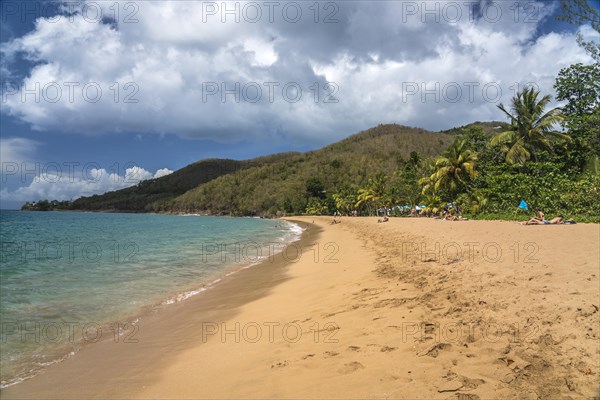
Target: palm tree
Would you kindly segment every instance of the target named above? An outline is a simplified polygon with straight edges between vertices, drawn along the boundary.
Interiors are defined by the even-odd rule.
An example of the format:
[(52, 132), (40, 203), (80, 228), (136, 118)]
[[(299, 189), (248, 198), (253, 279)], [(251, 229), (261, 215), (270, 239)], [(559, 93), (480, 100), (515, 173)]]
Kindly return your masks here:
[(374, 194), (373, 201), (378, 209), (385, 201), (385, 197), (387, 190), (387, 182), (388, 178), (385, 173), (380, 173), (374, 178), (369, 180), (369, 184)]
[(389, 186), (386, 190), (386, 191), (381, 200), (382, 205), (386, 208), (391, 208), (399, 203), (400, 201), (399, 193), (397, 188), (393, 186)]
[(387, 177), (384, 173), (379, 173), (374, 179), (369, 178), (365, 187), (359, 189), (358, 192), (356, 206), (358, 208), (363, 204), (367, 205), (369, 215), (371, 215), (371, 208), (369, 203), (373, 203), (377, 210), (386, 192), (386, 185)]
[(358, 192), (356, 204), (355, 203), (356, 208), (360, 208), (363, 204), (366, 204), (369, 216), (371, 215), (371, 209), (369, 205), (370, 201), (371, 203), (375, 197), (373, 189), (369, 187), (359, 188)]
[(477, 175), (476, 167), (477, 157), (477, 153), (469, 147), (467, 140), (463, 139), (457, 139), (444, 154), (435, 159), (434, 168), (434, 173), (428, 177), (422, 178), (419, 182), (425, 185), (422, 192), (424, 195), (430, 187), (433, 191), (434, 197), (440, 188), (446, 189), (455, 193), (458, 189), (466, 187), (467, 181)]
[(350, 215), (350, 214), (354, 208), (357, 201), (356, 194), (346, 193), (337, 193), (332, 195), (336, 208), (340, 212), (345, 215)]
[(569, 136), (552, 130), (553, 126), (561, 121), (563, 117), (559, 108), (554, 108), (547, 112), (543, 111), (552, 99), (548, 94), (538, 101), (539, 92), (531, 88), (525, 88), (522, 92), (518, 92), (513, 98), (510, 113), (503, 104), (498, 105), (499, 109), (505, 113), (511, 120), (511, 130), (494, 135), (489, 144), (493, 146), (500, 145), (502, 151), (505, 155), (506, 162), (511, 164), (522, 163), (529, 160), (533, 154), (534, 159), (538, 150), (545, 150), (552, 151), (552, 143), (569, 140)]
[(442, 201), (440, 197), (434, 194), (424, 194), (422, 200), (425, 205), (426, 206), (424, 211), (429, 211), (434, 214), (436, 214), (441, 211), (444, 207), (446, 203)]

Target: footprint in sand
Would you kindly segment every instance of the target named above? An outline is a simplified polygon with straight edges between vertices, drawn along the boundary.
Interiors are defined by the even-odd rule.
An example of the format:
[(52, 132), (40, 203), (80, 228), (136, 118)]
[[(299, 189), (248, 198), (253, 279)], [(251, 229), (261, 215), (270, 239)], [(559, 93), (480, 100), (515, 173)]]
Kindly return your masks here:
[(305, 360), (313, 357), (316, 355), (313, 353), (309, 354), (308, 354), (302, 357), (302, 360)]
[(331, 357), (335, 357), (335, 356), (339, 355), (339, 353), (332, 351), (327, 351), (323, 353), (327, 358)]
[(360, 347), (358, 346), (350, 346), (349, 345), (348, 350), (355, 351), (360, 351)]
[(446, 343), (436, 343), (422, 350), (417, 352), (417, 356), (421, 357), (424, 356), (429, 356), (435, 358), (438, 356), (440, 350), (444, 350), (452, 347), (450, 344)]
[(384, 346), (379, 350), (382, 352), (389, 352), (393, 351), (397, 349), (397, 347), (394, 347)]
[(282, 362), (279, 362), (276, 364), (271, 365), (271, 368), (280, 368), (285, 367), (289, 365), (289, 361), (286, 360)]
[(476, 389), (481, 385), (485, 383), (486, 383), (486, 381), (482, 379), (475, 379), (462, 376), (463, 388), (461, 389), (465, 390), (467, 389), (472, 390)]
[(364, 369), (366, 367), (360, 363), (356, 361), (354, 361), (343, 365), (345, 366), (337, 370), (341, 374), (348, 374), (356, 371), (360, 369)]

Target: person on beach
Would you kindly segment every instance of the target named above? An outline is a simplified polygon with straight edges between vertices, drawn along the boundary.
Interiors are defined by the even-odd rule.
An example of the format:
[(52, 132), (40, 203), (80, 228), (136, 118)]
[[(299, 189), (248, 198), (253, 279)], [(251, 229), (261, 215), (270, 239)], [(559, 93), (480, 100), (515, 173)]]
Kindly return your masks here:
[[(341, 223), (341, 213), (340, 215), (337, 211), (335, 212), (334, 213), (333, 219), (331, 223), (332, 224), (336, 224)], [(338, 216), (340, 220), (337, 220)]]
[(383, 219), (379, 219), (378, 222), (379, 223), (389, 222), (388, 221), (389, 219), (387, 215), (384, 215)]
[(453, 221), (467, 221), (470, 219), (461, 216), (459, 215), (453, 215), (452, 212), (448, 211), (444, 211), (441, 218), (442, 220)]
[(545, 217), (545, 213), (540, 210), (537, 210), (536, 212), (538, 216), (532, 216), (530, 220), (534, 220), (542, 222), (546, 220)]
[[(521, 224), (525, 225), (543, 225), (558, 224), (562, 224), (563, 222), (563, 217), (564, 216), (560, 215), (550, 220), (542, 219), (535, 217), (533, 217), (528, 221)], [(541, 211), (540, 213), (542, 216), (544, 215)]]

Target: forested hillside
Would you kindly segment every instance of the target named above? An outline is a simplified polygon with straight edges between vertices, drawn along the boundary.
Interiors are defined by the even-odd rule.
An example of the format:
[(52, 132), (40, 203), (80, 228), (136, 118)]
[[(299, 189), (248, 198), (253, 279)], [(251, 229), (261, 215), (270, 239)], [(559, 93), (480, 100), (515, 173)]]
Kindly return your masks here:
[(205, 212), (216, 214), (253, 215), (274, 215), (278, 213), (304, 213), (311, 198), (331, 200), (332, 193), (364, 184), (371, 178), (383, 173), (392, 175), (396, 171), (414, 168), (422, 157), (432, 157), (440, 154), (452, 143), (454, 136), (443, 133), (433, 133), (422, 129), (405, 127), (400, 125), (380, 125), (318, 150), (300, 154), (293, 154), (283, 157), (279, 161), (239, 171), (226, 175), (193, 189), (172, 201), (156, 202), (151, 206), (152, 211)]

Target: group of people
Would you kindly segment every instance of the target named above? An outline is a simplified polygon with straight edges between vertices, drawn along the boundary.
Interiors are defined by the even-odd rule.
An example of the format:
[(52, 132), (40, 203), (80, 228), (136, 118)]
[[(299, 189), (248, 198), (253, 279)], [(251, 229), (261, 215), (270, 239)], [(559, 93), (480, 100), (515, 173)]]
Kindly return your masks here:
[[(411, 217), (423, 217), (451, 221), (468, 221), (469, 219), (462, 216), (459, 209), (450, 210), (445, 208), (438, 213), (433, 213), (432, 211), (428, 210), (422, 212), (418, 212), (414, 207), (409, 215)], [(387, 213), (383, 218), (378, 219), (378, 223), (383, 223), (389, 220)]]
[[(444, 208), (443, 210), (438, 213), (434, 213), (429, 210), (424, 212), (417, 213), (417, 209), (413, 208), (409, 216), (419, 216), (448, 221), (468, 221), (469, 219), (462, 216), (459, 209), (457, 208), (453, 210)], [(559, 215), (551, 220), (546, 219), (545, 213), (541, 211), (537, 211), (537, 216), (533, 216), (530, 220), (521, 223), (524, 225), (546, 225), (569, 224), (575, 224), (576, 222), (572, 220), (565, 221), (563, 216)], [(330, 224), (337, 224), (341, 222), (341, 214), (336, 211)], [(383, 218), (379, 218), (377, 222), (382, 223), (388, 222), (389, 218), (387, 214), (384, 214)], [(356, 216), (356, 211), (354, 211), (351, 216)]]
[(440, 211), (436, 213), (428, 209), (423, 211), (415, 208), (411, 209), (409, 216), (412, 217), (423, 217), (443, 220), (454, 221), (466, 221), (469, 219), (462, 216), (459, 208), (456, 207), (452, 209), (445, 208)]

